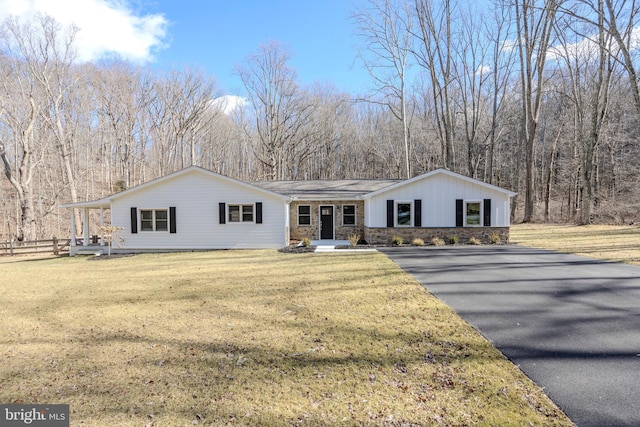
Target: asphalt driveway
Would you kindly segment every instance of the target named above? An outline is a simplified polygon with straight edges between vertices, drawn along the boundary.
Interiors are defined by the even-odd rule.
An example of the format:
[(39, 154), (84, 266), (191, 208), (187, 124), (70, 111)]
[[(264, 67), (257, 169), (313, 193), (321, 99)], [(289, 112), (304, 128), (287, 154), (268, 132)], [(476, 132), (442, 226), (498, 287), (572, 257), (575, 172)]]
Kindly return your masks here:
[(640, 267), (601, 261), (560, 253), (511, 245), (498, 246), (422, 247), (386, 248), (382, 250), (403, 269), (418, 279), (428, 290), (457, 311), (464, 319), (475, 327), (548, 394), (553, 401), (580, 427), (623, 426), (640, 426)]

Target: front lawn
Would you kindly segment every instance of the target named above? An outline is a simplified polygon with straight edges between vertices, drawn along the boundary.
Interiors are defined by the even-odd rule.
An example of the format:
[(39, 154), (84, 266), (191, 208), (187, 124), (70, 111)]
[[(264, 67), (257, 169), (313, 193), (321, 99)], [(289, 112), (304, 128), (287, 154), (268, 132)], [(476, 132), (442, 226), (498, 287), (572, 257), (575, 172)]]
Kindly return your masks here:
[(306, 425), (311, 426), (348, 425), (394, 426), (451, 425), (572, 425), (537, 387), (474, 330), (382, 254), (286, 254), (265, 250), (136, 255), (132, 257), (92, 260), (83, 257), (36, 260), (17, 258), (1, 264), (0, 403), (69, 403), (72, 426)]
[(636, 226), (606, 225), (595, 225), (581, 226), (562, 224), (519, 224), (511, 227), (510, 236), (510, 242), (527, 246), (553, 250), (606, 260), (640, 265), (640, 227)]

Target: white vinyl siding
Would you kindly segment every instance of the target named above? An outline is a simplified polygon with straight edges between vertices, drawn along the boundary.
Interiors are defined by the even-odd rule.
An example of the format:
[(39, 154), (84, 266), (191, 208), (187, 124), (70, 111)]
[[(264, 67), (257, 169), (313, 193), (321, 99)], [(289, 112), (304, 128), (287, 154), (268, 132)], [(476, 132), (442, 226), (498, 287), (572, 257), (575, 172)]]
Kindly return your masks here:
[[(113, 225), (126, 228), (119, 234), (124, 240), (121, 245), (122, 249), (219, 249), (242, 248), (279, 248), (288, 245), (286, 237), (288, 226), (288, 207), (284, 199), (272, 194), (215, 174), (195, 169), (185, 173), (165, 179), (115, 198), (112, 203), (111, 220)], [(130, 232), (130, 207), (138, 207), (139, 211), (149, 207), (176, 206), (176, 234), (143, 232), (139, 229), (135, 235)], [(241, 222), (240, 225), (220, 224), (219, 217), (219, 203), (252, 206), (252, 222)], [(262, 202), (262, 224), (256, 224), (255, 204)], [(249, 213), (245, 212), (247, 219)]]
[[(421, 227), (456, 227), (456, 198), (480, 203), (481, 210), (480, 223), (483, 223), (483, 199), (491, 199), (491, 225), (495, 227), (506, 227), (510, 225), (510, 198), (508, 194), (493, 188), (445, 173), (437, 173), (396, 187), (388, 191), (380, 192), (365, 200), (365, 226), (375, 228), (383, 228), (387, 226), (387, 200), (394, 200), (394, 204), (414, 200), (422, 200)], [(393, 216), (398, 216), (396, 211)]]

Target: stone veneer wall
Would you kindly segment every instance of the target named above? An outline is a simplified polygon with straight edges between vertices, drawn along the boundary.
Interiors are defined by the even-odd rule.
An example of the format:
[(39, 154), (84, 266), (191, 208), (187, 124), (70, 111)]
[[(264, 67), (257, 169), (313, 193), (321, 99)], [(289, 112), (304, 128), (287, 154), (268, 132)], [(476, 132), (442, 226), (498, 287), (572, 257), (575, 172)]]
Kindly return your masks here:
[(405, 243), (409, 244), (414, 238), (421, 238), (428, 245), (434, 237), (438, 237), (447, 242), (451, 236), (458, 236), (458, 244), (467, 244), (472, 237), (474, 237), (484, 244), (492, 243), (489, 237), (491, 233), (499, 233), (501, 243), (509, 243), (509, 227), (474, 227), (410, 228), (370, 228), (366, 227), (364, 231), (365, 240), (368, 244), (379, 245), (384, 245), (391, 244), (392, 237), (397, 236), (402, 237)]
[[(364, 202), (362, 201), (295, 201), (290, 204), (290, 239), (293, 241), (299, 241), (306, 237), (312, 240), (319, 239), (319, 205), (326, 205), (334, 206), (334, 223), (335, 239), (340, 240), (348, 240), (350, 236), (356, 233), (362, 238), (364, 235)], [(356, 225), (342, 225), (342, 205), (355, 205), (356, 215)], [(311, 224), (302, 226), (298, 225), (298, 205), (306, 205), (310, 206), (311, 218)]]

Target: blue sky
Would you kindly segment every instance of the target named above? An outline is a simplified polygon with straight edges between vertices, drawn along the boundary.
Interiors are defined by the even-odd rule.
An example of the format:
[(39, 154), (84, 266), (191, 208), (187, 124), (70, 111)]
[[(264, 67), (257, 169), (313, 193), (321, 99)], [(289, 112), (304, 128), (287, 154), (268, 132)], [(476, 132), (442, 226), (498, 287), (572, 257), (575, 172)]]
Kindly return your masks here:
[(291, 66), (297, 70), (300, 81), (305, 85), (313, 82), (334, 83), (340, 90), (355, 91), (363, 87), (366, 75), (356, 58), (355, 46), (357, 41), (353, 34), (353, 24), (349, 19), (352, 9), (351, 2), (344, 0), (303, 1), (299, 0), (253, 1), (197, 1), (177, 2), (170, 0), (157, 0), (152, 12), (164, 14), (169, 22), (167, 42), (169, 46), (157, 54), (157, 66), (180, 67), (184, 65), (203, 67), (207, 73), (215, 75), (222, 86), (233, 95), (242, 90), (240, 80), (232, 74), (234, 67), (246, 60), (247, 55), (257, 51), (259, 44), (274, 40), (278, 41), (288, 48), (292, 55)]
[(293, 57), (290, 64), (298, 73), (300, 82), (305, 85), (317, 82), (334, 84), (339, 90), (356, 93), (365, 89), (368, 79), (357, 58), (354, 25), (349, 18), (356, 4), (362, 5), (365, 0), (329, 0), (315, 1), (293, 0), (78, 0), (0, 0), (0, 20), (11, 14), (27, 20), (38, 12), (50, 15), (64, 25), (75, 24), (80, 30), (76, 39), (79, 59), (85, 61), (98, 60), (115, 54), (136, 64), (159, 69), (182, 69), (186, 67), (200, 69), (216, 78), (219, 86), (225, 94), (244, 95), (241, 81), (234, 74), (234, 67), (244, 62), (247, 56), (257, 51), (260, 44), (275, 40), (287, 48)]

